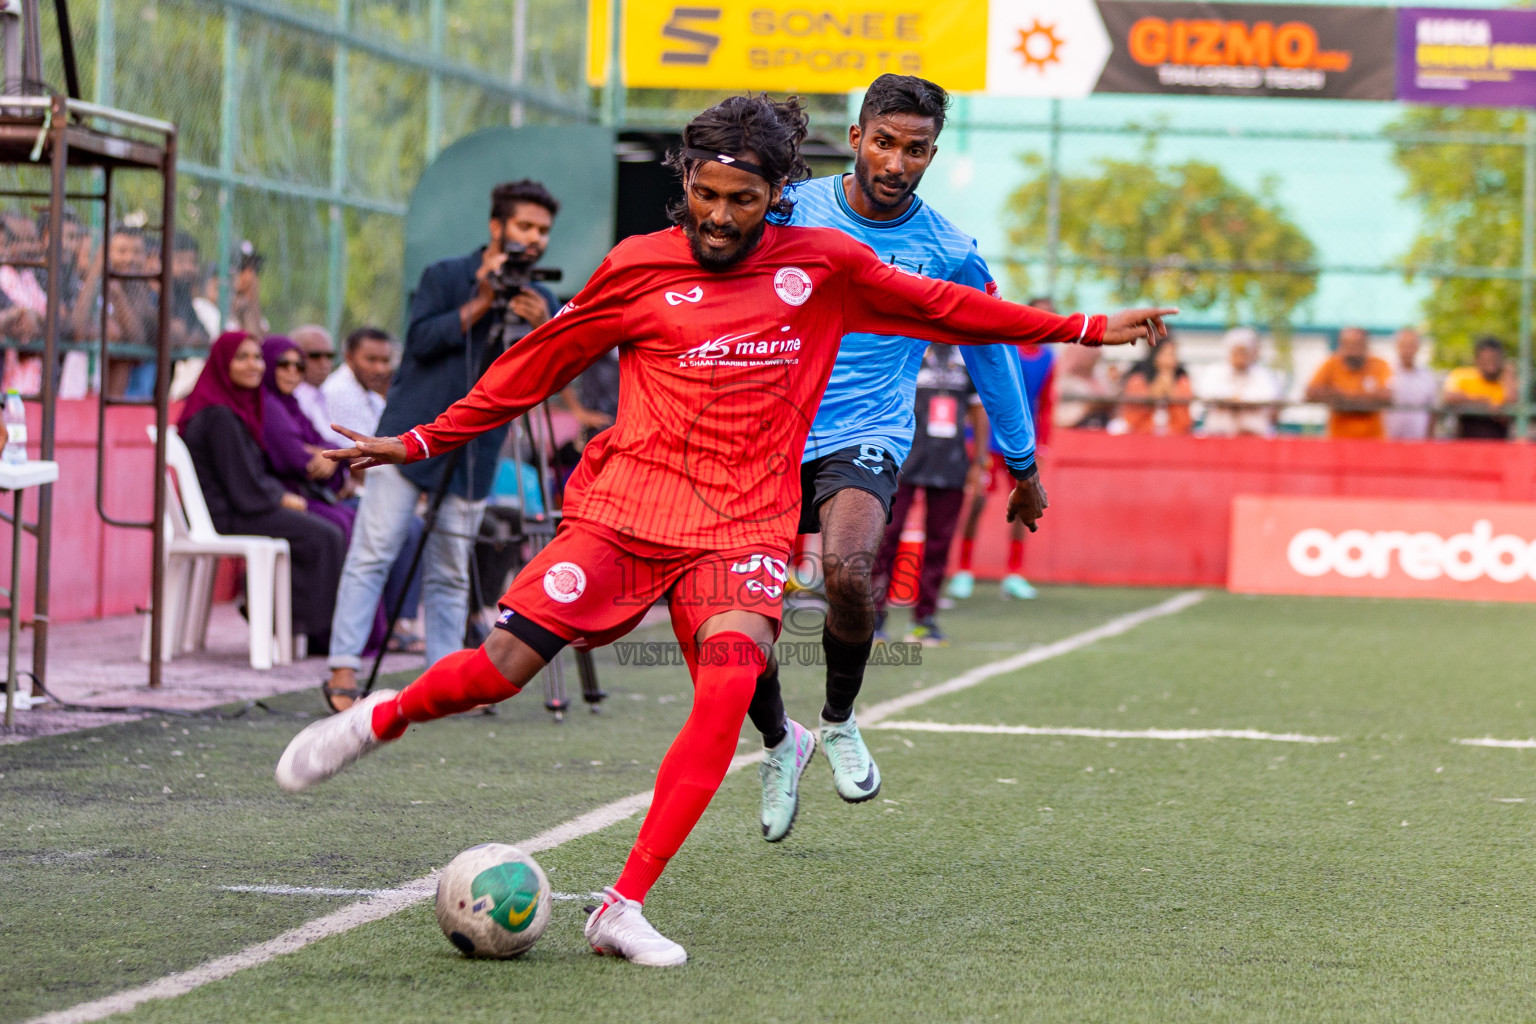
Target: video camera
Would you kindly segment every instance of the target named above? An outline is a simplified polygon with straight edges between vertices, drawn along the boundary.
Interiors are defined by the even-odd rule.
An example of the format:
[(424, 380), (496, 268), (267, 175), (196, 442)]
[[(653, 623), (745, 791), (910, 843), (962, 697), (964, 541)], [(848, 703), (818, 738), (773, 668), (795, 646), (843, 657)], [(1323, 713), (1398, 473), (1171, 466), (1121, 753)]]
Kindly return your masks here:
[(538, 256), (525, 245), (514, 241), (507, 241), (502, 245), (506, 258), (498, 270), (488, 278), (498, 305), (504, 305), (533, 282), (558, 282), (564, 275), (560, 269), (535, 267)]

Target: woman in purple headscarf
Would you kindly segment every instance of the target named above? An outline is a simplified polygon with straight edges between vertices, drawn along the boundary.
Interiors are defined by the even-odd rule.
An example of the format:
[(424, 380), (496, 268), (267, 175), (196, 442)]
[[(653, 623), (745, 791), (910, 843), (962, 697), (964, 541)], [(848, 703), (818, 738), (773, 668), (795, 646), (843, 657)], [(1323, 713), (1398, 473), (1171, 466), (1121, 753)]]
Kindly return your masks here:
[(309, 513), (304, 499), (289, 492), (269, 470), (263, 451), (264, 409), (261, 387), (265, 366), (259, 342), (244, 332), (226, 332), (212, 344), (206, 364), (178, 419), (179, 434), (188, 447), (213, 524), (221, 533), (278, 537), (289, 540), (292, 563), (292, 605), (294, 633), (308, 636), (311, 655), (326, 650), (347, 541), (337, 524)]
[(355, 516), (355, 506), (341, 502), (348, 489), (348, 474), (343, 464), (322, 457), (319, 453), (330, 447), (302, 410), (294, 393), (304, 379), (305, 353), (295, 341), (285, 336), (271, 336), (261, 344), (265, 367), (262, 386), (263, 412), (262, 438), (269, 466), (287, 490), (305, 499), (308, 512), (338, 525), (349, 541)]

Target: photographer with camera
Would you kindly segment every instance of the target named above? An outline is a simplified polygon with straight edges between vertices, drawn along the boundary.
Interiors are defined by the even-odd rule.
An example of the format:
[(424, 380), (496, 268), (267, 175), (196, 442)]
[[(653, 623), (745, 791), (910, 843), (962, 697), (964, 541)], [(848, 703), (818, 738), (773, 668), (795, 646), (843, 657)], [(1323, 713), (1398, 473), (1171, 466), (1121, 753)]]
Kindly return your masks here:
[[(544, 252), (559, 204), (543, 185), (527, 179), (495, 186), (491, 193), (489, 244), (465, 256), (440, 261), (427, 267), (413, 296), (403, 354), (378, 425), (380, 433), (396, 433), (430, 421), (464, 396), (505, 346), (550, 319), (559, 306), (552, 293), (534, 280), (558, 276), (533, 267)], [(369, 470), (338, 592), (330, 643), (330, 678), (321, 689), (331, 710), (345, 710), (359, 695), (356, 676), (375, 623), (389, 571), (405, 545), (420, 497), (441, 501), (421, 559), (427, 665), (462, 647), (468, 608), (470, 556), (507, 428), (493, 429), (465, 448), (460, 459), (451, 454), (409, 466), (379, 466)]]

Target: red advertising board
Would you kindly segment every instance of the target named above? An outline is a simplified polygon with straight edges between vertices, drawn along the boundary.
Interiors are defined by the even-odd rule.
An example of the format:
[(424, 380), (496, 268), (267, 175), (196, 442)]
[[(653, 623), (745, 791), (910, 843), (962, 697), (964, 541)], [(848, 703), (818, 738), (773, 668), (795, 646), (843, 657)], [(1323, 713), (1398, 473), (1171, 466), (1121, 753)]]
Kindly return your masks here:
[(1536, 504), (1469, 501), (1306, 497), (1242, 496), (1233, 499), (1228, 585), (1233, 592), (1351, 596), (1433, 598), (1490, 601), (1536, 601)]

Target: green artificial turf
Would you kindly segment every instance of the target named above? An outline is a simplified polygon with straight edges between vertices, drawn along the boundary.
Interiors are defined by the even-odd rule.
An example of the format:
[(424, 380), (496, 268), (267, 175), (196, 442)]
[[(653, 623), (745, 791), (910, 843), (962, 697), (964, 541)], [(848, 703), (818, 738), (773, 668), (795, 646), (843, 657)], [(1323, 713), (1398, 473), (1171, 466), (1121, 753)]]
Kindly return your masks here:
[[(549, 932), (522, 961), (465, 961), (440, 936), (428, 902), (121, 1019), (144, 1021), (1051, 1021), (1502, 1021), (1531, 1019), (1536, 751), (1455, 746), (1454, 737), (1536, 737), (1536, 703), (1528, 704), (1532, 611), (1520, 606), (1213, 596), (1193, 609), (901, 713), (899, 721), (1111, 728), (1244, 728), (1337, 737), (1338, 743), (1122, 739), (869, 730), (886, 789), (867, 805), (842, 804), (821, 756), (806, 777), (800, 820), (788, 841), (773, 847), (757, 838), (755, 768), (734, 774), (646, 904), (649, 917), (691, 952), (687, 968), (661, 972), (589, 955), (582, 941), (580, 901), (557, 901)], [(553, 726), (532, 692), (505, 705), (499, 718), (463, 717), (422, 727), (330, 786), (296, 798), (275, 790), (270, 764), (318, 702), (304, 694), (272, 703), (282, 714), (218, 722), (150, 721), (0, 748), (0, 1021), (22, 1020), (197, 965), (344, 905), (349, 899), (220, 892), (219, 885), (262, 884), (381, 888), (419, 876), (477, 841), (515, 841), (651, 784), (655, 765), (688, 708), (681, 669), (623, 667), (600, 654), (608, 710)], [(1160, 601), (1168, 592), (1051, 588), (1029, 605), (977, 598), (943, 618), (955, 646), (926, 653), (921, 667), (872, 668), (864, 697), (871, 704)], [(640, 822), (638, 817), (538, 855), (556, 891), (586, 893), (612, 881)], [(812, 669), (785, 672), (791, 715), (813, 722), (820, 682)]]

